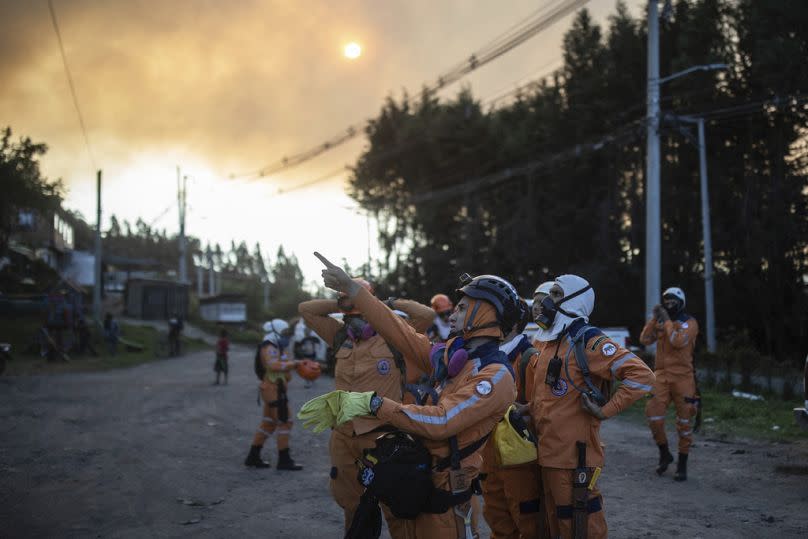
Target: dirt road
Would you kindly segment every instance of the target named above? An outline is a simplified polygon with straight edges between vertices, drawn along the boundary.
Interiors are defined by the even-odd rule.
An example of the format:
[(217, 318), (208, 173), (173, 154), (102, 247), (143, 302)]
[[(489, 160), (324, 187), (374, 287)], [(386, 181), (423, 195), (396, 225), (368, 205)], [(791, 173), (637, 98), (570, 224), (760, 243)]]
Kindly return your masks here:
[[(317, 435), (294, 428), (291, 453), (306, 469), (298, 473), (245, 469), (242, 464), (260, 416), (252, 370), (252, 351), (237, 347), (232, 355), (230, 386), (212, 386), (212, 351), (127, 369), (98, 373), (0, 379), (0, 537), (273, 537), (304, 538), (341, 537), (341, 512), (328, 496), (327, 432)], [(609, 463), (601, 480), (611, 537), (808, 537), (808, 483), (804, 466), (808, 461), (806, 444), (722, 443), (699, 440), (692, 457), (691, 480), (683, 484), (653, 475), (656, 451), (644, 427), (617, 419), (603, 425)], [(332, 388), (332, 379), (324, 378), (307, 390), (297, 378), (291, 385), (290, 396), (295, 409), (306, 400)], [(275, 464), (277, 458), (272, 439), (265, 452)]]

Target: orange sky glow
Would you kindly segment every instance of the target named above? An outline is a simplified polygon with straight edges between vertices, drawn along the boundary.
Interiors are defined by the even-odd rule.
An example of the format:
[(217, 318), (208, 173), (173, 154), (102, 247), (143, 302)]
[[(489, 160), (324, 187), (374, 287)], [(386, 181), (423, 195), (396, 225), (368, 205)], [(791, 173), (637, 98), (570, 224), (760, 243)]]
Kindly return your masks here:
[[(416, 94), (419, 88), (543, 6), (559, 4), (557, 0), (464, 1), (260, 1), (52, 0), (90, 143), (91, 156), (85, 144), (70, 93), (46, 0), (0, 0), (0, 125), (50, 147), (41, 165), (46, 177), (63, 179), (67, 188), (65, 206), (79, 211), (92, 223), (95, 215), (95, 168), (103, 169), (105, 226), (112, 213), (133, 223), (138, 217), (172, 233), (178, 230), (176, 204), (176, 166), (189, 177), (187, 233), (228, 247), (231, 239), (259, 242), (271, 257), (280, 245), (298, 256), (307, 281), (318, 279), (320, 265), (310, 253), (317, 249), (333, 260), (345, 259), (355, 267), (368, 257), (368, 230), (373, 237), (376, 231), (344, 192), (347, 172), (305, 188), (286, 191), (353, 163), (366, 143), (361, 137), (306, 163), (260, 179), (231, 179), (230, 174), (254, 171), (323, 142), (349, 126), (375, 116), (387, 95)], [(485, 100), (560, 66), (560, 39), (571, 23), (569, 15), (526, 43), (446, 89), (442, 95), (451, 96), (468, 84), (476, 97)], [(591, 0), (587, 6), (600, 23), (615, 9), (615, 0)], [(361, 56), (351, 59), (344, 57), (344, 47), (353, 41), (361, 46)], [(627, 2), (636, 15), (643, 1)]]

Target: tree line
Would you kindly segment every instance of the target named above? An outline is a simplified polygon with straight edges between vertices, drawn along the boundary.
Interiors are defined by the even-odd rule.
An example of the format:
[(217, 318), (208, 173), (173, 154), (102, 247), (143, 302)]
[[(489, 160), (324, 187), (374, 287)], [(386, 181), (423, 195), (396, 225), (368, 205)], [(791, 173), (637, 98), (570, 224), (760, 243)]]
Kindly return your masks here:
[[(645, 18), (634, 18), (621, 1), (603, 28), (584, 10), (579, 11), (563, 39), (563, 65), (549, 76), (517, 91), (507, 104), (487, 104), (465, 87), (453, 98), (442, 100), (425, 91), (417, 96), (390, 97), (366, 127), (367, 146), (353, 166), (349, 194), (377, 218), (383, 256), (375, 269), (385, 293), (422, 299), (455, 289), (459, 273), (496, 273), (508, 277), (526, 297), (537, 284), (558, 274), (573, 272), (589, 278), (597, 293), (594, 323), (629, 326), (636, 338), (644, 319), (645, 222), (646, 42)], [(681, 286), (688, 294), (688, 309), (704, 324), (703, 250), (700, 205), (698, 149), (676, 115), (704, 116), (706, 123), (718, 342), (746, 335), (761, 353), (783, 361), (800, 362), (808, 345), (808, 142), (806, 92), (808, 88), (808, 3), (779, 0), (679, 0), (660, 24), (661, 76), (702, 64), (727, 63), (727, 71), (693, 73), (662, 85), (662, 286)]]

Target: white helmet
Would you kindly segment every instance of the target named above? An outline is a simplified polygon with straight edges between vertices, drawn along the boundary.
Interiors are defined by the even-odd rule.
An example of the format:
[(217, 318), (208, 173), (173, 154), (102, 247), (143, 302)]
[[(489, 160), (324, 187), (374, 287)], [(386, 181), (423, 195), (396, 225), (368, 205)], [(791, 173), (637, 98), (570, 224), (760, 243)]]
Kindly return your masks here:
[(683, 309), (686, 303), (686, 299), (685, 294), (681, 288), (675, 287), (670, 287), (664, 291), (663, 296), (663, 300), (665, 296), (671, 295), (675, 297), (680, 300), (682, 304)]
[(555, 281), (547, 281), (540, 284), (534, 291), (533, 295), (541, 293), (549, 295), (551, 289)]
[(263, 324), (263, 329), (266, 333), (263, 340), (268, 341), (277, 346), (281, 347), (282, 339), (289, 339), (284, 334), (289, 332), (289, 325), (285, 320), (276, 318)]

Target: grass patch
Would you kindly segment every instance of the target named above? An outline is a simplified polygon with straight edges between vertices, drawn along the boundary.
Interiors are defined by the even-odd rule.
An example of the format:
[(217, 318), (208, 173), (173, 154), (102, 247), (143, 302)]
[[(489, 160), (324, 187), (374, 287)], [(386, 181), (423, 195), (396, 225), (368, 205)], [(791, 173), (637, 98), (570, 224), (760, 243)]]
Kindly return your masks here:
[(189, 322), (203, 331), (218, 338), (219, 332), (223, 328), (227, 330), (230, 342), (248, 345), (254, 347), (258, 345), (263, 339), (264, 333), (257, 327), (253, 327), (249, 322), (243, 326), (228, 324), (204, 320), (198, 317), (190, 317)]
[[(119, 343), (116, 355), (112, 356), (108, 352), (100, 331), (93, 331), (93, 346), (99, 355), (94, 357), (91, 353), (80, 355), (68, 353), (70, 362), (56, 361), (50, 362), (40, 356), (36, 337), (37, 331), (41, 325), (41, 318), (18, 317), (0, 319), (0, 341), (11, 343), (13, 360), (7, 363), (4, 375), (27, 375), (93, 371), (128, 367), (165, 358), (166, 333), (150, 327), (121, 324), (121, 338), (143, 346), (142, 350), (130, 349)], [(182, 337), (183, 354), (211, 348), (201, 341)]]
[[(785, 441), (808, 440), (808, 431), (804, 431), (796, 425), (793, 415), (793, 408), (802, 404), (777, 399), (754, 401), (734, 397), (730, 394), (713, 389), (702, 389), (702, 426), (696, 437), (725, 439), (740, 438), (748, 438), (771, 441)], [(637, 422), (645, 422), (644, 408), (648, 398), (640, 400), (621, 414)], [(666, 425), (670, 441), (675, 438), (675, 411), (672, 405), (668, 409)]]

